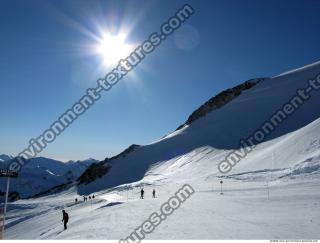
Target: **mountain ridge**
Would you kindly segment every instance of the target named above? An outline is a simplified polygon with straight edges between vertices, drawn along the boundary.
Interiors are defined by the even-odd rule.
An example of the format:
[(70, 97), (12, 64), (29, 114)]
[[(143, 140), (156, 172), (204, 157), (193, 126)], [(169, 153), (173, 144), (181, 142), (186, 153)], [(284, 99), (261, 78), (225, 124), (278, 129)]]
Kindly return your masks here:
[[(152, 166), (163, 163), (172, 159), (189, 153), (196, 149), (208, 146), (219, 151), (227, 151), (239, 148), (239, 141), (252, 133), (278, 109), (294, 95), (297, 89), (305, 87), (309, 79), (313, 78), (320, 73), (320, 61), (302, 68), (287, 72), (283, 74), (270, 78), (252, 79), (260, 81), (248, 89), (242, 90), (240, 94), (235, 97), (231, 95), (231, 99), (226, 101), (222, 106), (217, 109), (209, 110), (203, 117), (201, 114), (194, 119), (188, 124), (159, 140), (153, 143), (147, 145), (141, 146), (124, 158), (118, 158), (106, 175), (99, 177), (87, 184), (78, 186), (78, 193), (87, 193), (141, 180)], [(316, 110), (317, 105), (320, 101), (318, 96), (314, 95), (308, 100), (307, 104), (301, 107), (292, 117), (288, 117), (284, 122), (262, 142), (266, 142), (278, 138), (295, 131), (309, 124), (315, 120), (320, 116), (320, 111)], [(206, 102), (204, 105), (199, 107), (205, 107)]]
[[(71, 163), (65, 163), (61, 161), (44, 157), (36, 157), (26, 161), (26, 164), (22, 168), (18, 175), (18, 178), (11, 180), (10, 192), (13, 196), (11, 198), (19, 199), (20, 198), (29, 198), (43, 193), (49, 191), (53, 188), (76, 181), (81, 174), (92, 164), (98, 162), (97, 160), (93, 159), (89, 159), (82, 161), (74, 161)], [(2, 158), (7, 159), (0, 162), (1, 168), (6, 169), (11, 160), (16, 159), (12, 156), (8, 155), (2, 155)], [(5, 178), (0, 178), (0, 192), (4, 192), (6, 184)]]

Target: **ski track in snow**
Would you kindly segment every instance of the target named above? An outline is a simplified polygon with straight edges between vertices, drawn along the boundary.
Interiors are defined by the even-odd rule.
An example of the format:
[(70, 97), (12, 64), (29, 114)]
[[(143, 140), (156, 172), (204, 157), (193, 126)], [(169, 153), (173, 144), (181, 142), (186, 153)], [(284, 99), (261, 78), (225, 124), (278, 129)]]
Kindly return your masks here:
[[(224, 194), (220, 196), (220, 187), (218, 178), (205, 183), (189, 183), (196, 189), (196, 193), (165, 221), (151, 234), (147, 235), (147, 239), (269, 239), (292, 238), (299, 239), (312, 238), (319, 239), (320, 213), (319, 179), (309, 178), (303, 175), (293, 180), (275, 180), (270, 182), (270, 196), (268, 201), (265, 181), (257, 182), (247, 182), (230, 179), (224, 179)], [(75, 191), (71, 193), (61, 193), (55, 197), (59, 199), (54, 203), (48, 200), (44, 203), (33, 202), (38, 206), (32, 209), (24, 209), (26, 216), (13, 218), (17, 223), (8, 223), (7, 237), (11, 239), (108, 239), (116, 240), (124, 237), (141, 224), (155, 211), (159, 211), (161, 204), (167, 200), (182, 185), (171, 182), (171, 186), (163, 185), (145, 187), (146, 195), (146, 200), (139, 200), (139, 187), (136, 187), (128, 193), (128, 199), (125, 191), (102, 192), (93, 200), (77, 204), (72, 203), (76, 195)], [(67, 230), (63, 231), (61, 206), (65, 206), (65, 210), (69, 213), (70, 219)], [(156, 199), (151, 198), (152, 188), (156, 188), (158, 194)], [(16, 204), (24, 204), (23, 199)], [(56, 208), (51, 206), (56, 204)], [(30, 199), (29, 204), (33, 203)]]

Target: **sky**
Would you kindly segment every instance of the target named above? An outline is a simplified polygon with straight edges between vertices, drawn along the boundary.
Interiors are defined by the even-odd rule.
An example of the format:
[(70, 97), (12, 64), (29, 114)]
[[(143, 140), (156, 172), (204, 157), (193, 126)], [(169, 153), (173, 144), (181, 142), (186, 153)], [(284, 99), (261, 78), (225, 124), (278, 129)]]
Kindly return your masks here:
[(190, 114), (207, 100), (221, 91), (234, 86), (252, 78), (273, 76), (286, 71), (318, 61), (320, 50), (319, 18), (320, 0), (215, 0), (209, 1), (150, 0), (146, 1), (136, 0), (127, 1), (37, 0), (0, 0), (0, 90), (1, 94), (0, 153), (16, 155), (28, 146), (29, 139), (37, 137), (82, 96), (87, 88), (94, 87), (97, 79), (105, 76), (112, 67), (102, 66), (103, 57), (94, 51), (105, 30), (116, 32), (125, 30), (127, 34), (126, 44), (138, 45), (152, 33), (159, 30), (160, 26), (182, 6), (187, 3), (194, 7), (195, 13), (183, 26), (167, 39), (135, 69), (108, 92), (103, 93), (103, 97), (39, 155), (65, 161), (90, 158), (104, 159), (120, 152), (131, 144), (148, 144), (175, 130), (180, 124), (184, 123)]

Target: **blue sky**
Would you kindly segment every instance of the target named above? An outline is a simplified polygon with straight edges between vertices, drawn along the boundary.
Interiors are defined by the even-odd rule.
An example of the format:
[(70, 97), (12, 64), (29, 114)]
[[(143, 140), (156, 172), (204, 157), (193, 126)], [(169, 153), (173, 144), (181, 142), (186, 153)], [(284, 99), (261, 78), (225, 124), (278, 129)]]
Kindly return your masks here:
[[(270, 1), (250, 0), (242, 0), (200, 1), (187, 1), (197, 11), (180, 30), (165, 41), (134, 70), (132, 74), (126, 77), (109, 92), (104, 93), (104, 97), (42, 152), (40, 155), (64, 160), (93, 157), (99, 159), (116, 154), (131, 144), (147, 144), (174, 130), (187, 119), (191, 112), (220, 91), (255, 77), (270, 76), (314, 62), (319, 60), (320, 44), (319, 25), (320, 0), (274, 0)], [(37, 137), (84, 93), (86, 89), (95, 85), (96, 79), (105, 75), (109, 69), (102, 70), (97, 68), (102, 60), (101, 56), (92, 54), (92, 46), (95, 46), (103, 28), (107, 27), (117, 30), (131, 26), (131, 31), (127, 39), (128, 44), (138, 44), (145, 39), (153, 32), (158, 31), (161, 24), (186, 2), (182, 1), (103, 1), (59, 0), (51, 1), (39, 0), (17, 1), (13, 0), (7, 1), (1, 0), (0, 5), (0, 69), (1, 73), (0, 82), (1, 94), (0, 153), (15, 155), (26, 147), (30, 138)]]

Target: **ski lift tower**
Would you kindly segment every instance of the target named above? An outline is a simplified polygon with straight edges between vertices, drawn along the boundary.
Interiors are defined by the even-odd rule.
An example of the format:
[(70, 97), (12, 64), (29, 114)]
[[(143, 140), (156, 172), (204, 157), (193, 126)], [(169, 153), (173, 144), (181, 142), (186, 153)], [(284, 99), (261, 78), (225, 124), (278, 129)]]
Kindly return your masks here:
[(0, 170), (0, 177), (6, 177), (7, 179), (7, 185), (6, 189), (5, 200), (3, 212), (2, 223), (1, 232), (2, 230), (2, 236), (4, 239), (5, 222), (6, 213), (8, 200), (9, 191), (10, 183), (10, 178), (14, 178), (18, 177), (18, 173), (14, 171), (8, 170)]

